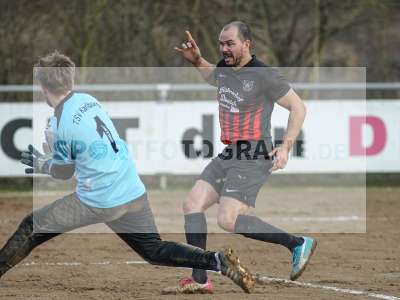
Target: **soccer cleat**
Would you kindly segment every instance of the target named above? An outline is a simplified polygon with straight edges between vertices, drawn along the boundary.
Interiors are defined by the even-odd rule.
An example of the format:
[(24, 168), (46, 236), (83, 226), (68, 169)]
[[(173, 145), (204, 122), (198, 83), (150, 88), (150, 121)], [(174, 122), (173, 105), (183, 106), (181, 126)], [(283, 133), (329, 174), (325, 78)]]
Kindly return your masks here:
[(247, 293), (251, 293), (252, 289), (254, 288), (255, 280), (253, 276), (248, 269), (241, 264), (239, 258), (233, 255), (233, 249), (228, 249), (223, 252), (218, 253), (221, 264), (221, 273), (231, 279), (235, 283), (239, 286)]
[(162, 292), (162, 294), (166, 295), (171, 294), (212, 294), (213, 292), (213, 285), (210, 279), (207, 279), (206, 283), (202, 284), (201, 283), (197, 283), (192, 277), (187, 277), (189, 278), (184, 278), (179, 281), (178, 286), (171, 287), (165, 288)]
[(302, 237), (304, 241), (303, 244), (300, 245), (294, 248), (292, 252), (292, 270), (290, 276), (290, 280), (295, 280), (299, 278), (304, 271), (312, 256), (317, 244), (316, 240), (310, 237)]

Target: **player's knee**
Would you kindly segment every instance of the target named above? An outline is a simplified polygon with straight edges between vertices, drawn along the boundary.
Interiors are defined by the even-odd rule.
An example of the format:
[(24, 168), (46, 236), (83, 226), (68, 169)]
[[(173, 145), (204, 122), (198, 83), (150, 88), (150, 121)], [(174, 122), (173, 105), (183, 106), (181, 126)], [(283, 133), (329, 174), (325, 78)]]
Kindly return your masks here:
[(235, 214), (223, 213), (219, 213), (217, 219), (218, 226), (225, 230), (229, 232), (234, 232), (235, 224), (237, 216)]
[(190, 197), (188, 196), (187, 196), (184, 201), (182, 207), (184, 214), (188, 214), (192, 212), (194, 206)]
[(194, 191), (191, 191), (187, 196), (183, 204), (183, 210), (184, 214), (188, 214), (197, 212), (201, 212), (204, 211), (204, 207), (201, 202), (199, 200)]

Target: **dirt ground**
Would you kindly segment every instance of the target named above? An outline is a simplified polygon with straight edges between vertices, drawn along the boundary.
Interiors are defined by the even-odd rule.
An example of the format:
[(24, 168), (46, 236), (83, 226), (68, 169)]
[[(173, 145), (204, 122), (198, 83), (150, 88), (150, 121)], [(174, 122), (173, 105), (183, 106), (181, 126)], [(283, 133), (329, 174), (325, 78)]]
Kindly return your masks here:
[[(318, 240), (318, 246), (311, 262), (299, 282), (315, 284), (314, 288), (275, 283), (258, 285), (252, 295), (245, 294), (227, 279), (215, 273), (210, 274), (215, 284), (214, 296), (196, 295), (160, 295), (161, 288), (175, 284), (182, 276), (190, 274), (190, 270), (153, 266), (141, 263), (141, 259), (113, 234), (67, 234), (56, 238), (34, 250), (32, 254), (0, 280), (0, 299), (230, 299), (371, 299), (376, 298), (397, 300), (400, 295), (400, 252), (399, 248), (400, 234), (400, 189), (388, 188), (372, 188), (367, 190), (352, 188), (292, 188), (263, 190), (258, 199), (256, 213), (273, 223), (293, 232), (308, 232)], [(290, 271), (290, 253), (280, 246), (261, 243), (236, 235), (218, 233), (219, 229), (215, 225), (215, 209), (208, 215), (211, 233), (208, 244), (210, 249), (219, 249), (229, 246), (234, 248), (244, 262), (253, 272), (276, 278), (287, 278)], [(171, 234), (181, 231), (182, 218), (180, 204), (187, 190), (176, 190), (171, 192), (150, 191), (150, 198), (163, 238), (184, 241), (184, 234)], [(2, 193), (0, 197), (0, 245), (4, 243), (26, 213), (32, 209), (32, 197)], [(329, 290), (321, 287), (338, 287), (345, 290)], [(365, 291), (362, 295), (351, 294), (352, 291)], [(381, 295), (393, 296), (386, 298)]]

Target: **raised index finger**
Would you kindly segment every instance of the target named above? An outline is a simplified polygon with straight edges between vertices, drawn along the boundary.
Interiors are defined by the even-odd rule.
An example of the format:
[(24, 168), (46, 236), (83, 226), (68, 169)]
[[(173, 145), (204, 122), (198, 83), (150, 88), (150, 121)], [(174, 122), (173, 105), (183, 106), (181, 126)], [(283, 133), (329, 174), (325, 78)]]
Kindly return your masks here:
[(192, 34), (188, 31), (186, 31), (186, 35), (188, 40), (192, 45), (192, 46), (194, 49), (198, 49), (198, 47), (195, 41), (191, 35)]
[(186, 35), (188, 41), (193, 41), (193, 37), (192, 37), (190, 32), (189, 31), (185, 31)]

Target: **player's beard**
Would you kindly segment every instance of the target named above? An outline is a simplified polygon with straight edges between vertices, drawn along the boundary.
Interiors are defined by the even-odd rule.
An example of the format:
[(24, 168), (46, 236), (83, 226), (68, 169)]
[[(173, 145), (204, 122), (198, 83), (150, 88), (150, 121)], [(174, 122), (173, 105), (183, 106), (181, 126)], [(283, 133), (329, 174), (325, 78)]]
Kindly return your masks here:
[[(235, 55), (230, 53), (229, 56), (229, 57), (233, 59), (233, 63), (229, 64), (230, 63), (226, 63), (226, 59), (225, 61), (226, 65), (230, 67), (236, 67), (240, 65), (243, 55), (242, 49), (239, 54)], [(225, 55), (223, 53), (224, 58), (225, 60)]]
[(242, 57), (240, 54), (240, 56), (236, 58), (234, 64), (231, 66), (235, 67), (239, 66), (241, 62)]

